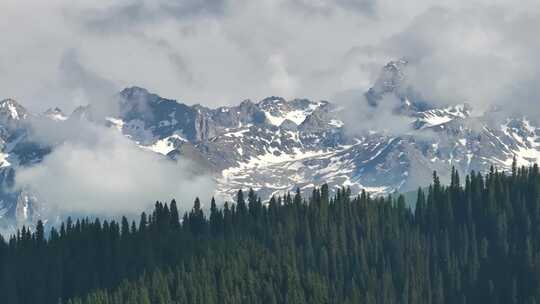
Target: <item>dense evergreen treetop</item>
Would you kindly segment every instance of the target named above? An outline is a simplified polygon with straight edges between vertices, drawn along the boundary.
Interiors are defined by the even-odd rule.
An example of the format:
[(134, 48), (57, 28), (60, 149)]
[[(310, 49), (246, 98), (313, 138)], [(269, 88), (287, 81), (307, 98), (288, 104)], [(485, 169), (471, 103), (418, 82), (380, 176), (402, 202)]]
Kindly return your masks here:
[(510, 173), (492, 171), (485, 175), (473, 172), (462, 181), (453, 169), (450, 185), (442, 185), (436, 173), (428, 189), (419, 189), (415, 210), (408, 208), (403, 197), (371, 197), (364, 192), (352, 198), (349, 188), (338, 189), (332, 197), (326, 185), (314, 190), (308, 199), (298, 193), (273, 198), (263, 204), (253, 190), (238, 193), (236, 202), (218, 207), (214, 199), (205, 206), (197, 198), (192, 209), (181, 217), (175, 200), (166, 205), (158, 201), (150, 214), (143, 213), (137, 223), (122, 218), (119, 222), (83, 219), (68, 220), (46, 237), (42, 223), (38, 222), (34, 231), (24, 228), (8, 240), (0, 242), (0, 295), (3, 303), (65, 303), (76, 304), (115, 303), (485, 303), (540, 303), (540, 174), (537, 166), (519, 168), (515, 166)]

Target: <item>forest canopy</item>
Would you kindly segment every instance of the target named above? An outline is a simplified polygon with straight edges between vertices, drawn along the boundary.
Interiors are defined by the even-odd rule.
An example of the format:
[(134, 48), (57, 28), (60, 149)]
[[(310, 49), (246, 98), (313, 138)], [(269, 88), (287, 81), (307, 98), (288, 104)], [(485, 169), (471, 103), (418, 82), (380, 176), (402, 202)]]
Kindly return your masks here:
[(415, 210), (406, 206), (404, 197), (371, 197), (365, 192), (353, 197), (347, 188), (336, 189), (335, 194), (325, 185), (305, 197), (298, 192), (262, 202), (253, 190), (238, 193), (235, 203), (226, 203), (220, 208), (213, 199), (205, 209), (198, 198), (189, 212), (180, 215), (175, 200), (168, 203), (157, 202), (151, 214), (142, 213), (138, 222), (81, 219), (67, 221), (46, 236), (43, 223), (39, 222), (34, 230), (23, 228), (9, 240), (0, 242), (0, 292), (3, 304), (50, 303), (88, 304), (115, 303), (412, 303), (540, 303), (540, 173), (537, 165), (530, 167), (515, 168), (507, 173), (492, 170), (484, 175), (473, 172), (462, 180), (456, 171), (452, 170), (450, 185), (443, 185), (435, 172), (430, 187), (418, 190)]

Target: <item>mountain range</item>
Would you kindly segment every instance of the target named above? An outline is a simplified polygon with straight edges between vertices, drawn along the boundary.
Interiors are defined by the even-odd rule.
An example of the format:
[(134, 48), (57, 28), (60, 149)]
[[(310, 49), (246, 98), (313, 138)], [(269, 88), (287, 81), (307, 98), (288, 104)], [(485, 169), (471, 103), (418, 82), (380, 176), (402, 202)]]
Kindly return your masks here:
[[(231, 200), (238, 189), (254, 188), (264, 199), (298, 189), (307, 193), (323, 183), (328, 183), (331, 188), (348, 186), (354, 194), (364, 190), (374, 194), (384, 194), (410, 191), (431, 181), (433, 171), (448, 172), (452, 166), (461, 173), (489, 170), (491, 166), (504, 170), (510, 169), (514, 158), (521, 165), (536, 163), (540, 158), (540, 129), (534, 121), (523, 116), (507, 116), (495, 110), (476, 114), (468, 104), (440, 105), (425, 99), (407, 84), (407, 61), (399, 60), (387, 64), (372, 87), (351, 106), (358, 108), (358, 120), (350, 119), (351, 105), (304, 99), (287, 100), (280, 97), (269, 97), (257, 102), (246, 100), (237, 105), (211, 108), (200, 105), (187, 105), (175, 100), (164, 98), (143, 88), (133, 87), (122, 90), (115, 99), (119, 110), (99, 118), (91, 105), (77, 108), (68, 116), (56, 107), (40, 114), (30, 113), (14, 99), (0, 101), (0, 225), (7, 226), (33, 221), (44, 216), (48, 204), (28, 189), (19, 189), (13, 185), (18, 169), (38, 164), (59, 145), (44, 144), (30, 136), (33, 120), (46, 119), (59, 122), (82, 119), (116, 129), (142, 149), (148, 150), (175, 161), (181, 158), (190, 160), (197, 164), (200, 171), (213, 176), (217, 186), (215, 195), (222, 200)], [(395, 100), (384, 119), (405, 122), (401, 132), (371, 129), (369, 121), (379, 119), (365, 114), (382, 107), (390, 99)]]

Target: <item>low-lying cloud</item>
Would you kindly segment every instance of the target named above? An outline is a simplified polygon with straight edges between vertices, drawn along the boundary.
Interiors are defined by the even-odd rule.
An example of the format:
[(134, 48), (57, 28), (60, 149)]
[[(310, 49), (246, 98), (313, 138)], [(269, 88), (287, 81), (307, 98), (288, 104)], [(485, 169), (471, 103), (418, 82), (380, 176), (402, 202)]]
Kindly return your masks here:
[(403, 101), (393, 94), (384, 94), (376, 107), (369, 104), (363, 91), (351, 91), (349, 92), (340, 94), (335, 96), (335, 100), (343, 107), (338, 113), (340, 118), (345, 124), (344, 131), (351, 136), (361, 136), (371, 131), (381, 133), (390, 136), (402, 136), (413, 135), (417, 138), (431, 138), (436, 135), (428, 129), (417, 130), (414, 126), (415, 118), (403, 114), (397, 110), (403, 106)]
[[(195, 164), (183, 159), (176, 162), (150, 151), (145, 151), (123, 136), (117, 131), (83, 121), (74, 123), (69, 121), (64, 125), (56, 125), (56, 135), (45, 136), (45, 132), (54, 132), (52, 124), (49, 130), (43, 123), (37, 137), (57, 146), (41, 163), (17, 170), (16, 185), (20, 188), (30, 189), (49, 209), (64, 214), (84, 214), (107, 215), (136, 214), (151, 207), (156, 200), (169, 201), (174, 198), (179, 202), (181, 208), (187, 209), (191, 207), (195, 197), (202, 195), (203, 201), (208, 201), (213, 192), (214, 184), (212, 177), (199, 171)], [(66, 127), (71, 131), (63, 131)]]
[(438, 7), (429, 9), (416, 17), (408, 26), (379, 45), (380, 52), (409, 60), (407, 84), (413, 87), (427, 100), (436, 105), (456, 104), (465, 102), (473, 105), (474, 110), (481, 112), (494, 107), (502, 108), (508, 111), (538, 115), (537, 106), (540, 100), (538, 86), (533, 84), (539, 82), (540, 61), (537, 55), (540, 51), (540, 38), (533, 32), (540, 24), (540, 13), (538, 5), (530, 4), (516, 6), (500, 3), (492, 5), (474, 5), (457, 8), (448, 8)]

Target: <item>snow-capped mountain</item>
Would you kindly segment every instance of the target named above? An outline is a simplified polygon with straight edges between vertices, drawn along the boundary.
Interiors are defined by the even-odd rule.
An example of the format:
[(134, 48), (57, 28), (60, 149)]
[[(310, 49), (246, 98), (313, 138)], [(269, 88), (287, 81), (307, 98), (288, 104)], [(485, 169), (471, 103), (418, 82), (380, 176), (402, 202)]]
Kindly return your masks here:
[(481, 115), (472, 115), (472, 107), (462, 104), (434, 107), (406, 84), (406, 61), (396, 61), (386, 65), (374, 85), (358, 103), (358, 107), (378, 107), (390, 96), (401, 101), (392, 114), (397, 118), (410, 121), (410, 128), (401, 133), (373, 130), (350, 133), (347, 126), (353, 122), (343, 120), (342, 112), (348, 110), (331, 102), (302, 99), (285, 100), (279, 97), (269, 97), (257, 102), (246, 100), (236, 106), (222, 107), (213, 109), (199, 105), (190, 106), (174, 100), (164, 98), (137, 87), (128, 88), (119, 93), (118, 112), (101, 120), (93, 119), (93, 110), (90, 106), (78, 108), (69, 116), (56, 107), (34, 117), (14, 100), (0, 101), (0, 220), (13, 222), (31, 220), (39, 217), (46, 205), (28, 191), (12, 189), (13, 181), (18, 168), (40, 162), (54, 147), (42, 146), (28, 138), (28, 122), (36, 117), (60, 121), (72, 119), (87, 119), (116, 129), (143, 149), (164, 155), (174, 161), (181, 157), (190, 159), (199, 164), (201, 169), (213, 175), (218, 185), (216, 196), (230, 200), (238, 189), (253, 188), (265, 198), (299, 188), (306, 193), (324, 182), (333, 187), (349, 186), (354, 193), (364, 189), (372, 193), (388, 193), (396, 191), (408, 191), (430, 182), (433, 171), (448, 172), (454, 167), (463, 174), (471, 170), (486, 171), (493, 165), (501, 169), (509, 169), (514, 158), (522, 165), (540, 161), (540, 130), (533, 121), (523, 117), (510, 117), (500, 120), (500, 113), (488, 112)]

